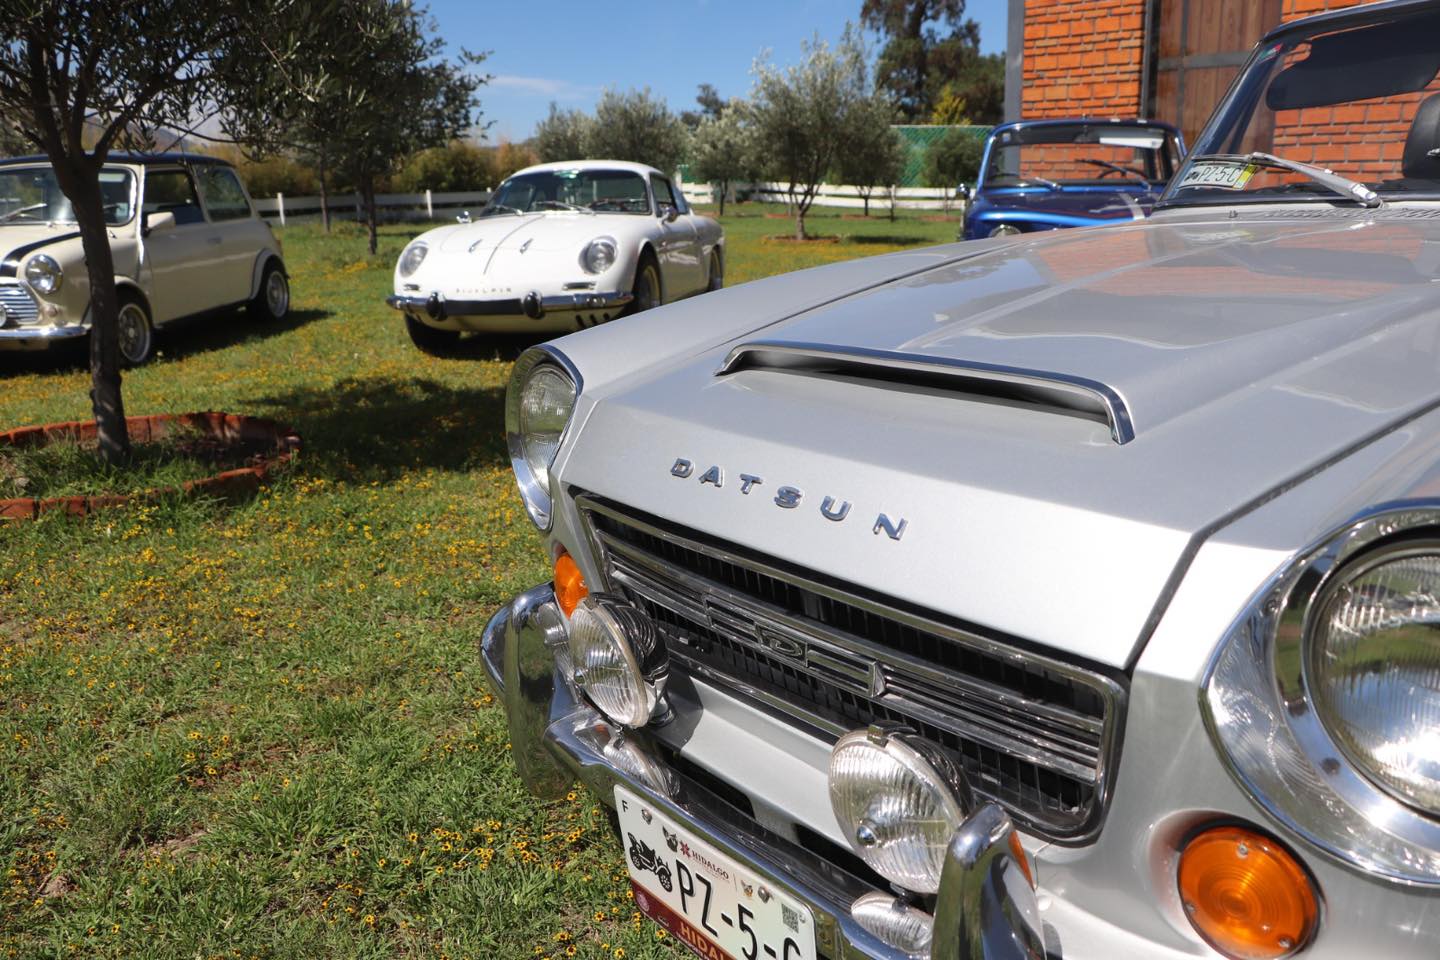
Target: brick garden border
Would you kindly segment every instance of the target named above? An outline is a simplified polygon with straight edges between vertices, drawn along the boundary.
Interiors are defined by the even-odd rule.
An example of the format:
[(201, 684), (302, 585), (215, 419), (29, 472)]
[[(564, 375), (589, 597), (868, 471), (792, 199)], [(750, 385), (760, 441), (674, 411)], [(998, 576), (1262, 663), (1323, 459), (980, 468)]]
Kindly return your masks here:
[[(274, 448), (259, 463), (181, 484), (147, 490), (132, 494), (0, 499), (0, 520), (29, 520), (54, 510), (72, 516), (85, 517), (104, 509), (137, 501), (150, 501), (177, 493), (187, 497), (209, 495), (235, 501), (254, 494), (265, 479), (299, 452), (302, 438), (292, 429), (269, 419), (213, 412), (126, 417), (131, 441), (145, 442), (165, 437), (174, 425), (228, 442), (271, 442)], [(0, 447), (40, 446), (56, 440), (95, 440), (97, 431), (95, 421), (73, 421), (17, 428), (0, 434)]]

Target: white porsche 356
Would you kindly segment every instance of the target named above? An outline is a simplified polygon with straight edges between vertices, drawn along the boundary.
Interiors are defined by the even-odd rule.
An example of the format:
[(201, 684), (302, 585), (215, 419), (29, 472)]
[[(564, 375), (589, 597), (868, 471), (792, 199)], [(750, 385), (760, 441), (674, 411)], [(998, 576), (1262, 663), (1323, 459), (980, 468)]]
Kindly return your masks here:
[(521, 170), (502, 183), (478, 218), (429, 230), (407, 245), (397, 263), (389, 305), (403, 312), (411, 340), (424, 351), (439, 352), (453, 346), (463, 332), (504, 333), (564, 333), (605, 322), (625, 313), (639, 311), (723, 286), (724, 238), (716, 220), (693, 213), (673, 181), (651, 166), (617, 161), (594, 160), (543, 164)]

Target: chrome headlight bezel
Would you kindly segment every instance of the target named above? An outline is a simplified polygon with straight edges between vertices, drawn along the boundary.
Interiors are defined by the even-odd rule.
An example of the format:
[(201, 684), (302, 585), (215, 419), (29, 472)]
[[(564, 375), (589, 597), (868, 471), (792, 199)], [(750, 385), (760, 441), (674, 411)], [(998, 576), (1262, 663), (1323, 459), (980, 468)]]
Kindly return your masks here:
[(1018, 227), (1010, 223), (1002, 222), (992, 227), (987, 234), (987, 238), (1007, 237), (1020, 235), (1023, 231)]
[(425, 241), (417, 240), (409, 244), (402, 253), (397, 264), (397, 271), (400, 277), (407, 278), (413, 275), (421, 267), (429, 252), (429, 246)]
[(53, 294), (60, 288), (64, 278), (63, 270), (57, 261), (49, 255), (41, 253), (31, 257), (26, 264), (24, 271), (26, 282), (38, 293), (45, 295)]
[(587, 274), (597, 275), (603, 273), (615, 265), (618, 257), (618, 246), (616, 240), (609, 236), (600, 236), (589, 241), (583, 249), (580, 258), (580, 265)]
[(1399, 800), (1356, 766), (1324, 724), (1306, 685), (1305, 669), (1312, 617), (1330, 586), (1358, 559), (1420, 534), (1440, 530), (1440, 503), (1426, 502), (1400, 506), (1391, 505), (1360, 516), (1316, 542), (1266, 584), (1228, 630), (1212, 659), (1200, 689), (1200, 708), (1220, 756), (1239, 784), (1272, 816), (1338, 862), (1373, 876), (1408, 885), (1440, 888), (1440, 821)]
[[(584, 382), (575, 366), (558, 350), (545, 343), (525, 351), (515, 363), (506, 393), (505, 406), (505, 425), (507, 446), (513, 471), (528, 514), (539, 530), (548, 530), (553, 522), (552, 466), (556, 455), (566, 442)], [(568, 380), (571, 386), (570, 409), (563, 428), (558, 432), (553, 451), (543, 471), (537, 471), (527, 448), (522, 412), (525, 387), (538, 372), (556, 373)]]

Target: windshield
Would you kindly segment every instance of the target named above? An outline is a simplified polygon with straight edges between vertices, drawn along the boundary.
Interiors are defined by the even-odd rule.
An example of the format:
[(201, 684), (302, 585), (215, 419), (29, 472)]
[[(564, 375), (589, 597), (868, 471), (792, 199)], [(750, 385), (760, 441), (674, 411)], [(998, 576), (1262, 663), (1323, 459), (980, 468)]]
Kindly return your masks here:
[[(75, 222), (75, 217), (69, 201), (60, 189), (52, 168), (42, 166), (0, 169), (0, 225), (28, 223)], [(129, 221), (133, 215), (134, 188), (132, 175), (128, 170), (107, 168), (100, 171), (100, 183), (106, 224), (120, 225)]]
[[(1200, 138), (1162, 201), (1167, 205), (1250, 202), (1361, 203), (1370, 191), (1387, 200), (1440, 196), (1440, 13), (1432, 7), (1414, 13), (1359, 16), (1344, 26), (1333, 21), (1268, 42), (1257, 51)], [(1326, 182), (1312, 170), (1294, 168), (1297, 163), (1328, 170), (1354, 184)]]
[(1181, 153), (1176, 135), (1163, 127), (1117, 124), (1070, 123), (1028, 126), (998, 131), (990, 144), (982, 186), (995, 188), (1030, 187), (1053, 189), (1097, 187), (1108, 189), (1125, 188), (1142, 190), (1162, 187), (1174, 173)]
[(572, 209), (639, 214), (649, 214), (650, 206), (644, 179), (637, 173), (618, 170), (591, 169), (587, 170), (551, 170), (517, 175), (503, 182), (480, 216), (510, 215), (535, 211)]

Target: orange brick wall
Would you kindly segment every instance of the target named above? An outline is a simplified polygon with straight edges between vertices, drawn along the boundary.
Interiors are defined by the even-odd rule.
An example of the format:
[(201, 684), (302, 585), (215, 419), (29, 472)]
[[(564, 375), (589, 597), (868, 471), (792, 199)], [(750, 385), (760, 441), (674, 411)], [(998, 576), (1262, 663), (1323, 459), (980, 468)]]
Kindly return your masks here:
[(1084, 116), (1136, 116), (1139, 110), (1145, 0), (1094, 0), (1088, 3), (1071, 0), (1026, 0), (1023, 66), (1022, 117), (1026, 119)]

